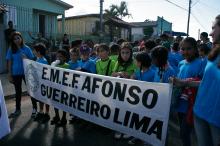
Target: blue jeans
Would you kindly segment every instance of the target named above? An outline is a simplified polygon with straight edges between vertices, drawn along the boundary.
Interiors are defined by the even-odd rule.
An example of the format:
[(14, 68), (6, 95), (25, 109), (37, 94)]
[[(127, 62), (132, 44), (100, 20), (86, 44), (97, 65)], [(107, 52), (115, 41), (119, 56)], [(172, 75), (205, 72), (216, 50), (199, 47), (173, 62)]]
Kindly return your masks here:
[(182, 113), (178, 113), (179, 122), (180, 128), (180, 135), (183, 146), (191, 146), (191, 133), (193, 128), (192, 125), (188, 124), (186, 119), (186, 117), (187, 119), (186, 114)]
[(220, 144), (220, 128), (215, 126), (200, 118), (195, 115), (194, 116), (194, 120), (195, 130), (198, 142), (198, 146), (219, 146)]

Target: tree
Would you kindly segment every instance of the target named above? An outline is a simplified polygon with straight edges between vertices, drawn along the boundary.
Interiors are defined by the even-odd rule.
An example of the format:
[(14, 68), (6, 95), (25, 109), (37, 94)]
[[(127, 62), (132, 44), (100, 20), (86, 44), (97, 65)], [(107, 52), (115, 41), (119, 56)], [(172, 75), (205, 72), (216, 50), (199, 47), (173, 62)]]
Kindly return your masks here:
[(117, 10), (119, 15), (121, 19), (124, 17), (128, 16), (129, 18), (131, 15), (130, 13), (129, 15), (127, 4), (125, 1), (121, 1), (120, 6), (117, 6)]
[(105, 10), (105, 14), (110, 17), (118, 17), (119, 15), (117, 8), (117, 5), (111, 4), (113, 5), (111, 5), (109, 10), (107, 9)]
[(129, 14), (127, 6), (127, 3), (124, 1), (122, 1), (119, 6), (112, 4), (109, 9), (107, 9), (105, 10), (105, 14), (110, 17), (120, 17), (122, 20), (122, 18), (127, 16), (129, 17), (132, 15), (130, 14)]

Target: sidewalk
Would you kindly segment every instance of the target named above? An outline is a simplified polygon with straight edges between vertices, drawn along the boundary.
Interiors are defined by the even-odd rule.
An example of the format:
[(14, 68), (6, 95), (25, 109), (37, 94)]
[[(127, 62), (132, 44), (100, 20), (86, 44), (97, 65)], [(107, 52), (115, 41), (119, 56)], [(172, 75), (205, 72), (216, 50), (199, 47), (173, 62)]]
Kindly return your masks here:
[[(8, 79), (7, 74), (0, 74), (0, 79), (1, 81), (4, 94), (5, 97), (12, 96), (16, 93), (15, 92), (14, 85), (9, 82)], [(26, 86), (23, 81), (22, 86), (22, 92), (28, 91), (26, 90)]]

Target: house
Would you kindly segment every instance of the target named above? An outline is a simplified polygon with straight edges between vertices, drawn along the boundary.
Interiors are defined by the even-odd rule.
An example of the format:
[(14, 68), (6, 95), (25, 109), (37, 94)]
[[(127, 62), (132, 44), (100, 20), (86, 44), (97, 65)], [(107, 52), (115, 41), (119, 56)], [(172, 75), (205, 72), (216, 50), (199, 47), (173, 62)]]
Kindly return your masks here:
[(143, 38), (144, 37), (156, 37), (162, 34), (166, 31), (167, 32), (171, 32), (172, 30), (172, 24), (173, 23), (169, 22), (162, 17), (157, 17), (157, 20), (155, 21), (146, 20), (143, 22), (134, 22), (130, 23), (135, 27), (132, 27), (131, 32), (133, 42), (135, 40), (139, 40)]
[[(80, 39), (87, 38), (89, 36), (94, 38), (95, 37), (99, 39), (100, 37), (100, 15), (98, 14), (86, 14), (88, 15), (83, 15), (73, 16), (65, 18), (65, 33), (67, 33), (70, 37), (73, 36), (69, 39), (78, 38), (82, 38)], [(109, 37), (110, 40), (108, 41), (112, 41), (114, 37), (128, 39), (130, 38), (131, 27), (132, 25), (118, 18), (112, 18), (105, 15), (104, 16), (104, 22), (103, 20), (104, 28), (104, 35), (105, 37)], [(61, 19), (58, 19), (58, 32), (61, 32)]]
[[(0, 15), (1, 24), (0, 25), (0, 30), (4, 30), (5, 29), (7, 28), (7, 23), (9, 20), (13, 21), (14, 27), (17, 31), (21, 32), (26, 42), (28, 42), (32, 41), (30, 37), (28, 32), (32, 32), (33, 36), (37, 36), (35, 35), (40, 32), (44, 37), (49, 38), (53, 38), (56, 36), (57, 32), (57, 16), (62, 15), (62, 23), (63, 33), (64, 31), (64, 26), (65, 10), (67, 10), (74, 7), (60, 0), (1, 0), (0, 5), (4, 6), (7, 12), (4, 12), (6, 13)], [(0, 73), (5, 71), (5, 59), (6, 49), (5, 44), (0, 43), (0, 62), (3, 62), (0, 69)], [(2, 38), (4, 34), (1, 31), (0, 36), (0, 38)]]

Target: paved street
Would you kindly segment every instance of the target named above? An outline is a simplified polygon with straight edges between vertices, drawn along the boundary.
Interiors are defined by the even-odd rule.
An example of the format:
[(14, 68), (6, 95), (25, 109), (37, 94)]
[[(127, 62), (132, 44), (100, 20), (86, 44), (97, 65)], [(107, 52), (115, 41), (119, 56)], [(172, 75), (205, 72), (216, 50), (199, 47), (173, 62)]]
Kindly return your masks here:
[[(11, 130), (12, 130), (11, 134), (7, 136), (0, 140), (0, 146), (62, 146), (97, 146), (127, 146), (127, 140), (115, 140), (113, 137), (113, 133), (112, 131), (93, 124), (91, 123), (80, 120), (77, 121), (73, 124), (67, 124), (65, 128), (57, 127), (50, 125), (50, 121), (48, 124), (41, 124), (32, 120), (31, 117), (32, 105), (29, 96), (22, 96), (22, 114), (18, 118), (14, 119), (10, 119)], [(15, 94), (13, 85), (8, 82), (6, 74), (0, 74), (0, 78), (2, 82), (4, 94), (5, 94), (8, 113), (14, 112), (14, 108), (15, 102), (13, 97), (14, 92)], [(181, 142), (179, 138), (179, 131), (178, 125), (171, 122), (169, 128), (169, 135), (168, 146), (181, 146)], [(52, 118), (53, 116), (54, 112), (53, 108), (50, 113)], [(144, 144), (141, 143), (134, 146), (141, 146)], [(23, 85), (24, 92), (26, 89), (24, 83)], [(193, 145), (196, 146), (194, 139)], [(195, 136), (192, 138), (195, 139)]]
[[(31, 119), (31, 104), (30, 100), (28, 96), (24, 96), (22, 99), (22, 114), (18, 118), (14, 119), (10, 119), (11, 130), (12, 130), (11, 134), (3, 138), (0, 142), (0, 146), (74, 146), (72, 145), (79, 146), (127, 146), (127, 140), (114, 140), (112, 131), (98, 126), (88, 122), (82, 121), (77, 121), (73, 124), (67, 124), (66, 127), (56, 127), (52, 125), (48, 124), (40, 124), (36, 122)], [(181, 146), (181, 145), (177, 131), (178, 129), (175, 124), (171, 124), (169, 132), (169, 146)], [(7, 107), (8, 109), (8, 113), (11, 113), (14, 109), (14, 99), (12, 98), (6, 100)], [(135, 146), (141, 146), (144, 144), (140, 143)], [(51, 113), (53, 115), (53, 109)]]

